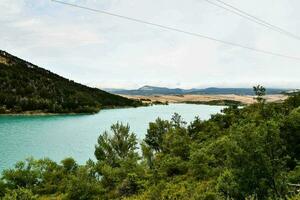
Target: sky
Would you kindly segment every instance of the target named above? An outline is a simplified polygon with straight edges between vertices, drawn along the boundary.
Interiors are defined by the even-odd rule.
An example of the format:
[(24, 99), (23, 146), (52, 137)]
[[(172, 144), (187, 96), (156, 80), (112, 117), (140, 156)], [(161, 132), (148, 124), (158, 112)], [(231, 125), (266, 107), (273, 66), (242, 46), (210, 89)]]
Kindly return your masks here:
[[(261, 84), (267, 87), (294, 88), (300, 88), (300, 61), (263, 54), (197, 37), (162, 29), (155, 27), (63, 5), (47, 0), (0, 0), (0, 48), (10, 53), (72, 80), (94, 87), (107, 88), (136, 88), (147, 85), (188, 88), (221, 87), (250, 87), (257, 84)], [(71, 0), (63, 1), (106, 11), (184, 30), (248, 46), (291, 56), (300, 57), (300, 40), (295, 39), (271, 30), (207, 3), (203, 0)], [(300, 36), (300, 0), (225, 0), (224, 1), (273, 24)]]

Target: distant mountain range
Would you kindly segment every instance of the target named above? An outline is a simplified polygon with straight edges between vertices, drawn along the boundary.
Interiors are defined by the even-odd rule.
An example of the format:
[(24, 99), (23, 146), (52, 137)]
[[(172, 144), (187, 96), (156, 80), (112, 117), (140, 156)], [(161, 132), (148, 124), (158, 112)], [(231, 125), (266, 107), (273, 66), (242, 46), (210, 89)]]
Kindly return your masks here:
[[(161, 87), (149, 86), (147, 85), (140, 88), (131, 90), (121, 89), (103, 89), (105, 90), (112, 93), (116, 94), (125, 95), (141, 95), (145, 96), (156, 95), (176, 95), (197, 94), (207, 94), (211, 95), (224, 94), (248, 95), (254, 95), (253, 90), (252, 88), (222, 88), (212, 87), (201, 89), (194, 88), (190, 89), (173, 88)], [(286, 92), (290, 90), (285, 89), (273, 88), (267, 88), (267, 94), (281, 94)]]
[(92, 113), (97, 112), (102, 108), (128, 106), (137, 106), (141, 104), (141, 102), (105, 92), (97, 88), (92, 88), (75, 82), (62, 77), (47, 70), (39, 67), (31, 63), (14, 56), (4, 51), (0, 51), (0, 113), (21, 113), (25, 112), (60, 113)]

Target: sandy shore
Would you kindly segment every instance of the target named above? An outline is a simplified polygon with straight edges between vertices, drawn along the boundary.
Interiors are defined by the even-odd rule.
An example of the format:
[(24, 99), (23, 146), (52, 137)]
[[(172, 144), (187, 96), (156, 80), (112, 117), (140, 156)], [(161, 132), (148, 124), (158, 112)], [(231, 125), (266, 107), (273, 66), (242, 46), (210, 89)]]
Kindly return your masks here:
[[(121, 95), (123, 96), (132, 99), (136, 99), (141, 100), (144, 102), (152, 102), (159, 101), (165, 103), (165, 102), (174, 103), (183, 103), (188, 101), (189, 102), (208, 102), (216, 100), (229, 100), (238, 101), (244, 104), (251, 104), (255, 102), (254, 96), (250, 96), (244, 95), (246, 96), (236, 95), (165, 95), (145, 96), (125, 95)], [(282, 101), (288, 97), (284, 95), (266, 95), (265, 98), (268, 102), (278, 102)]]

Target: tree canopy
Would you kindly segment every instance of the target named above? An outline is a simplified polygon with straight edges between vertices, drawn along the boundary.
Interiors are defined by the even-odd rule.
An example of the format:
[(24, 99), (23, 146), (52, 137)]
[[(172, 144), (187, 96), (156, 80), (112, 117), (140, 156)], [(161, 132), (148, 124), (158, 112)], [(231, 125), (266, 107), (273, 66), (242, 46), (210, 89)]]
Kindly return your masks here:
[(62, 199), (77, 200), (109, 199), (140, 200), (144, 199), (173, 200), (225, 200), (232, 199), (236, 200), (253, 199), (261, 200), (278, 199), (288, 199), (293, 200), (300, 199), (299, 189), (300, 179), (300, 95), (296, 94), (282, 103), (267, 103), (260, 101), (256, 104), (244, 107), (230, 106), (224, 109), (221, 113), (213, 115), (209, 120), (202, 120), (197, 117), (188, 125), (178, 114), (174, 114), (171, 120), (158, 119), (150, 123), (144, 140), (139, 143), (135, 133), (131, 132), (129, 125), (118, 123), (111, 126), (111, 131), (106, 131), (99, 136), (95, 149), (95, 160), (89, 160), (83, 165), (78, 164), (73, 158), (66, 158), (59, 164), (48, 159), (36, 160), (30, 158), (16, 164), (15, 168), (4, 170), (0, 183), (0, 199)]

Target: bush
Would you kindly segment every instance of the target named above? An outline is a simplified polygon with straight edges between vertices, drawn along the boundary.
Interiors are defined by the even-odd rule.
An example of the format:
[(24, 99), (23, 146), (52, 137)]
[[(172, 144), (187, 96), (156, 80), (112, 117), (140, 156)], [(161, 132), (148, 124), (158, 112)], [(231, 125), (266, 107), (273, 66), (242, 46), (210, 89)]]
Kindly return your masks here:
[(19, 189), (12, 190), (8, 190), (2, 200), (38, 200), (37, 196), (33, 194), (30, 190), (23, 188), (17, 188)]

